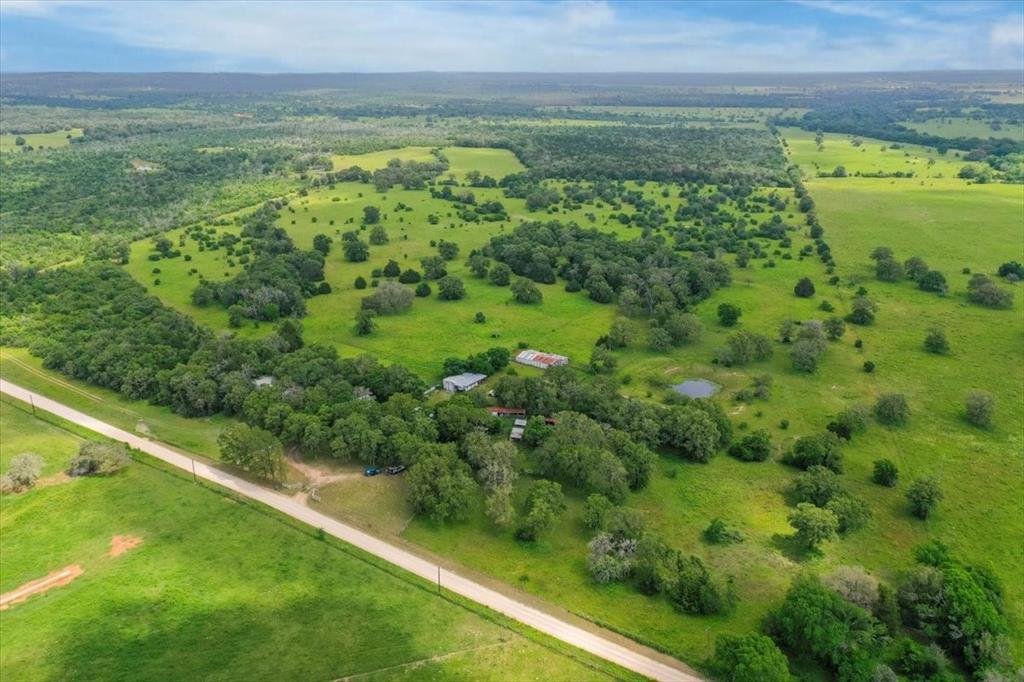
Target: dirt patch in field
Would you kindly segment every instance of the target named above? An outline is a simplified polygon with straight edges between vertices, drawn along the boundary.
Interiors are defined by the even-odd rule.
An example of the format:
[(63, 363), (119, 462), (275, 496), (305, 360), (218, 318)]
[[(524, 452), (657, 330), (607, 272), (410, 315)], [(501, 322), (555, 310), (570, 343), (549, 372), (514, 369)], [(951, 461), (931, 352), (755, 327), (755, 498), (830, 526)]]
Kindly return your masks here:
[(116, 557), (128, 551), (137, 547), (143, 543), (143, 539), (137, 536), (119, 535), (114, 535), (111, 540), (111, 548), (109, 552), (109, 557)]
[(35, 484), (34, 488), (39, 488), (62, 484), (72, 480), (65, 472), (60, 472), (49, 476), (38, 479)]
[(293, 458), (288, 458), (288, 463), (305, 477), (309, 487), (320, 487), (341, 481), (356, 479), (361, 478), (362, 474), (358, 472), (333, 472)]
[(32, 596), (70, 583), (84, 572), (80, 565), (74, 564), (54, 572), (42, 578), (26, 583), (18, 588), (0, 596), (0, 610), (5, 610), (11, 606), (23, 602)]

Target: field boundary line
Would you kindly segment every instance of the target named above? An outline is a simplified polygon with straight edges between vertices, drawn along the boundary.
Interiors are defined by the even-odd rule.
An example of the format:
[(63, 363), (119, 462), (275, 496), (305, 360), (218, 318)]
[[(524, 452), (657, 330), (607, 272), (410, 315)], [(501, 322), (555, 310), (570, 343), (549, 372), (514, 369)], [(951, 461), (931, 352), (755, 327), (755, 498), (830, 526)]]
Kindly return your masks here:
[(545, 634), (649, 678), (674, 682), (698, 682), (702, 678), (682, 663), (637, 642), (630, 646), (614, 641), (615, 634), (590, 631), (465, 577), (400, 547), (312, 509), (289, 497), (176, 451), (158, 442), (142, 438), (0, 378), (0, 391), (23, 401), (32, 401), (35, 407), (130, 446), (185, 471), (278, 511), (437, 585), (439, 594), (443, 589), (473, 601)]

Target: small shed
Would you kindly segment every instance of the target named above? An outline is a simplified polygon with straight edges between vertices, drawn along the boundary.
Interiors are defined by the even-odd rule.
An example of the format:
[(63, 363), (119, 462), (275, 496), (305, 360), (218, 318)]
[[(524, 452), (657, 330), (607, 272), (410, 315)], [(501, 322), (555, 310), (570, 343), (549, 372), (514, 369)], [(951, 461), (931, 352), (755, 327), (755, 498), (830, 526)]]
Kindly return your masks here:
[(551, 353), (546, 353), (531, 349), (527, 349), (522, 351), (516, 355), (515, 359), (518, 363), (543, 369), (558, 366), (566, 365), (569, 361), (568, 357)]
[(268, 375), (265, 375), (254, 378), (252, 382), (255, 387), (258, 388), (265, 386), (270, 386), (274, 384), (275, 380), (273, 376)]
[(524, 418), (516, 418), (514, 421), (514, 426), (517, 427), (526, 427), (527, 425), (527, 420)]
[(516, 441), (522, 440), (524, 431), (524, 428), (520, 426), (516, 426), (511, 430), (510, 437), (511, 440)]
[(473, 373), (464, 373), (462, 374), (449, 376), (444, 378), (442, 384), (445, 391), (452, 392), (464, 392), (473, 389), (485, 380), (487, 376), (483, 374)]

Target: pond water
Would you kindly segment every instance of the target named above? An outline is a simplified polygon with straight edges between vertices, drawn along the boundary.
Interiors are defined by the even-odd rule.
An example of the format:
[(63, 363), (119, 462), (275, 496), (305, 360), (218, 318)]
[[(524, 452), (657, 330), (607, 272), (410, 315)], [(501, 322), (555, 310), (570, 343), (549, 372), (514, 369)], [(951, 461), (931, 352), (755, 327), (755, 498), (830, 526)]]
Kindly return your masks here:
[(691, 379), (672, 386), (672, 389), (678, 393), (693, 398), (707, 398), (713, 396), (720, 390), (720, 386), (712, 382), (702, 379)]

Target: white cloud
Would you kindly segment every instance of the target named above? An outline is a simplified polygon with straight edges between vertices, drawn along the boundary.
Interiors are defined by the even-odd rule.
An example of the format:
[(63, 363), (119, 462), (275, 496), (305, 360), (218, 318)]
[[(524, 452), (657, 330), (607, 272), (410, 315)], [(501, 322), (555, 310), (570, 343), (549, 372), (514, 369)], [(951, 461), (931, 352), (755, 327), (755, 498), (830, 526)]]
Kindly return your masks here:
[(992, 26), (990, 35), (992, 44), (997, 47), (1008, 46), (1024, 46), (1024, 16), (1018, 15), (1009, 17), (1002, 21)]
[[(948, 20), (911, 14), (894, 3), (809, 1), (798, 2), (830, 14), (842, 14), (878, 22), (879, 29), (852, 34), (815, 21), (769, 24), (703, 15), (691, 5), (653, 5), (648, 12), (602, 0), (559, 2), (446, 1), (424, 2), (107, 2), (3, 2), (0, 8), (5, 13), (42, 15), (73, 30), (99, 34), (116, 44), (169, 51), (191, 57), (211, 70), (355, 71), (747, 71), (902, 70), (944, 68), (1020, 68), (1020, 35), (1010, 18), (1002, 22), (957, 17)], [(992, 44), (993, 50), (977, 50), (978, 44)]]
[(593, 29), (608, 26), (614, 22), (615, 14), (608, 2), (600, 1), (581, 0), (568, 2), (565, 14), (568, 23), (572, 28)]

